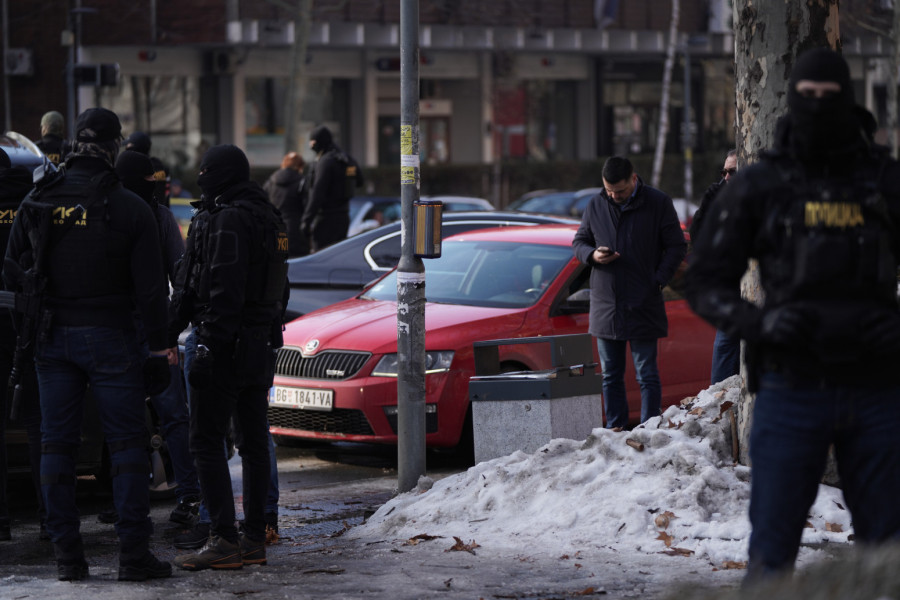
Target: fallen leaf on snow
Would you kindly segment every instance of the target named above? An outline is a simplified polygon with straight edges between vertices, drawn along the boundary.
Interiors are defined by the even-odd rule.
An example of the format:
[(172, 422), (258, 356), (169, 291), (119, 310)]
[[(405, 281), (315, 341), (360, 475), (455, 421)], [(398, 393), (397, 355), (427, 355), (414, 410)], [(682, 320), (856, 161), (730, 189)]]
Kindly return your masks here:
[(409, 545), (413, 546), (416, 545), (422, 541), (428, 541), (440, 538), (444, 536), (437, 536), (426, 534), (419, 534), (412, 537), (405, 541), (403, 545)]
[(465, 551), (475, 555), (474, 549), (480, 547), (473, 539), (469, 544), (464, 543), (459, 537), (453, 536), (456, 543), (450, 548), (444, 551), (446, 552), (455, 551)]
[(656, 539), (663, 541), (666, 547), (670, 547), (674, 538), (674, 537), (670, 535), (664, 531), (661, 531)]
[(692, 550), (675, 547), (661, 552), (662, 553), (671, 556), (690, 556), (694, 554), (694, 551)]
[(838, 533), (844, 532), (843, 531), (842, 525), (838, 523), (831, 523), (827, 522), (825, 527), (826, 531)]
[(703, 407), (697, 407), (689, 411), (689, 414), (698, 416), (703, 415), (704, 411)]
[(723, 561), (722, 568), (726, 570), (739, 570), (746, 569), (747, 565), (746, 561)]

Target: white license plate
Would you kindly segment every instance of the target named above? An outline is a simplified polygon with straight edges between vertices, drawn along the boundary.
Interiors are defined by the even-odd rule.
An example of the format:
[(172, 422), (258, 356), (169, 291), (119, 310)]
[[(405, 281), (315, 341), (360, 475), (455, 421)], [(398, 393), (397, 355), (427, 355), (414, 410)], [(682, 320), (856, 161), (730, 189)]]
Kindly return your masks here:
[(300, 388), (277, 386), (273, 386), (269, 393), (269, 403), (274, 406), (298, 409), (320, 411), (331, 411), (333, 407), (333, 390)]

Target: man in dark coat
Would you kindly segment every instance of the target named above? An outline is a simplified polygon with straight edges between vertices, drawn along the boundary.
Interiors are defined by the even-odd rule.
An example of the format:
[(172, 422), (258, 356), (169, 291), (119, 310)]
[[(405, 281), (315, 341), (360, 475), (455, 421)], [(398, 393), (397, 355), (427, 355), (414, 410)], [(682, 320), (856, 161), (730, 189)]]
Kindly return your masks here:
[(658, 339), (667, 336), (668, 326), (662, 291), (674, 274), (686, 254), (687, 245), (671, 198), (661, 191), (643, 184), (626, 157), (611, 157), (605, 163), (602, 172), (604, 190), (589, 202), (573, 241), (574, 253), (579, 260), (592, 267), (591, 284), (590, 333), (597, 338), (602, 371), (603, 395), (607, 428), (622, 428), (629, 424), (629, 410), (625, 392), (626, 344), (630, 346), (641, 390), (641, 423), (661, 412), (661, 385), (657, 365)]
[(284, 156), (280, 168), (271, 175), (263, 186), (269, 197), (270, 202), (280, 211), (288, 232), (289, 257), (304, 256), (309, 254), (309, 242), (301, 230), (301, 222), (308, 195), (308, 182), (304, 173), (305, 161), (297, 152), (290, 152)]
[[(710, 379), (712, 385), (740, 373), (740, 339), (729, 336), (721, 330), (717, 330), (714, 342)], [(726, 156), (721, 173), (721, 179), (708, 187), (702, 198), (700, 206), (694, 215), (690, 227), (690, 235), (692, 240), (699, 238), (701, 227), (714, 200), (723, 188), (737, 171), (737, 150), (730, 150)]]
[(317, 157), (312, 177), (309, 198), (302, 220), (302, 229), (305, 235), (312, 240), (312, 250), (316, 251), (346, 238), (349, 225), (349, 200), (354, 194), (354, 188), (361, 186), (363, 182), (362, 172), (355, 160), (338, 147), (334, 142), (330, 130), (325, 126), (319, 126), (312, 130), (310, 137), (310, 148), (316, 153)]

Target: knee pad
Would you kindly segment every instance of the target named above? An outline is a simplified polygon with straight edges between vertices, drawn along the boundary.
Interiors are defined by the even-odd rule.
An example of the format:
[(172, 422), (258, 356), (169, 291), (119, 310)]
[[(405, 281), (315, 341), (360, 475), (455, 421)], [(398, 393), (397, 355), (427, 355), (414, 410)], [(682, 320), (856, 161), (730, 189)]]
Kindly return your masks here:
[(139, 473), (145, 475), (149, 472), (148, 462), (146, 457), (147, 443), (145, 438), (141, 437), (106, 443), (109, 450), (111, 465), (111, 475), (114, 479), (117, 475)]

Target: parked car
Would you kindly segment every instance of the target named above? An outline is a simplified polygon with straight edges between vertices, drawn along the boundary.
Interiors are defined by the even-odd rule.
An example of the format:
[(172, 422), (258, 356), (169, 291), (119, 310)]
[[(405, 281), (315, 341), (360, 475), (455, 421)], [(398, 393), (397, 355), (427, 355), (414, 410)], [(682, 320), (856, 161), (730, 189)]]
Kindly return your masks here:
[[(288, 321), (317, 309), (351, 297), (362, 290), (365, 286), (397, 265), (401, 256), (400, 221), (356, 235), (308, 256), (288, 260), (288, 275), (290, 287), (290, 298), (285, 317)], [(442, 233), (444, 238), (467, 230), (516, 225), (531, 225), (545, 223), (575, 223), (575, 220), (555, 216), (493, 211), (475, 212), (445, 213), (442, 219)]]
[(13, 131), (9, 131), (4, 134), (0, 135), (0, 148), (9, 155), (12, 166), (23, 166), (31, 170), (43, 164), (46, 158), (39, 148), (30, 139), (23, 135)]
[(426, 195), (420, 197), (420, 200), (437, 201), (441, 201), (443, 205), (443, 212), (480, 211), (493, 211), (494, 207), (490, 202), (484, 199), (475, 197), (446, 195)]
[[(574, 258), (571, 247), (576, 225), (546, 225), (470, 231), (445, 240), (441, 258), (428, 261), (426, 268), (425, 348), (426, 358), (426, 444), (431, 447), (453, 447), (466, 438), (471, 426), (468, 396), (468, 380), (474, 373), (473, 343), (482, 340), (584, 333), (588, 330), (590, 269)], [(284, 333), (285, 346), (278, 351), (274, 388), (270, 389), (268, 416), (272, 431), (283, 443), (293, 439), (397, 443), (397, 274), (394, 270), (359, 295), (311, 313), (288, 324)], [(680, 280), (666, 290), (669, 337), (661, 340), (659, 358), (665, 408), (708, 386), (714, 330), (693, 313), (679, 293)], [(502, 346), (499, 363), (503, 371), (549, 369), (549, 358), (539, 344)], [(630, 364), (626, 384), (633, 418), (639, 418), (640, 396)]]
[(351, 198), (349, 202), (350, 224), (348, 228), (348, 237), (397, 221), (401, 219), (401, 198), (394, 196), (359, 196)]
[(512, 203), (508, 208), (516, 211), (563, 215), (578, 218), (582, 216), (584, 210), (591, 198), (604, 188), (587, 188), (575, 191), (551, 191), (545, 194), (523, 197)]
[[(394, 196), (360, 196), (352, 198), (349, 202), (350, 222), (348, 229), (348, 237), (397, 221), (401, 220), (401, 198)], [(438, 200), (443, 203), (442, 212), (481, 211), (493, 211), (493, 207), (488, 201), (480, 198), (459, 196), (422, 196), (420, 200)]]

